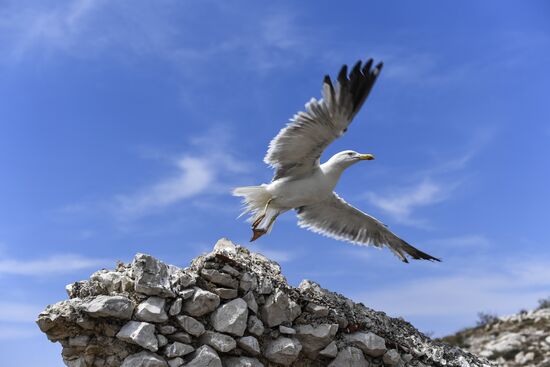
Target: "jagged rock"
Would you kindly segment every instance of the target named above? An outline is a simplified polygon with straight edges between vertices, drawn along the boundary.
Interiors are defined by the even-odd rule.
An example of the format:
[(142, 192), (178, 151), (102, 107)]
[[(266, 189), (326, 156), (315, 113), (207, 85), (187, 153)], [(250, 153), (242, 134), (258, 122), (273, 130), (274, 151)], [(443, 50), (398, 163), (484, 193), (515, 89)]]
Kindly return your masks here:
[(260, 346), (258, 341), (255, 337), (251, 336), (241, 337), (237, 342), (237, 345), (246, 352), (254, 356), (259, 355), (261, 351)]
[(376, 357), (382, 356), (386, 351), (385, 340), (379, 336), (371, 332), (366, 333), (362, 332), (356, 332), (352, 334), (346, 335), (346, 340), (352, 345), (357, 347), (369, 356)]
[(178, 315), (181, 311), (183, 302), (183, 299), (181, 298), (177, 298), (172, 304), (170, 307), (169, 311), (169, 315), (172, 316)]
[(233, 276), (234, 277), (238, 277), (240, 274), (240, 272), (231, 266), (227, 264), (225, 264), (220, 270)]
[(400, 359), (400, 355), (397, 350), (393, 349), (389, 349), (383, 356), (383, 360), (384, 364), (391, 366), (397, 365)]
[(125, 324), (117, 334), (116, 337), (121, 340), (139, 345), (140, 346), (153, 352), (156, 352), (158, 349), (158, 341), (155, 335), (155, 326), (152, 324), (146, 322), (130, 321)]
[(174, 326), (170, 325), (160, 325), (162, 326), (157, 326), (158, 329), (161, 334), (163, 334), (167, 335), (175, 333), (177, 330)]
[(201, 269), (201, 276), (207, 280), (215, 284), (231, 288), (238, 288), (239, 282), (230, 275), (219, 271), (214, 269)]
[(126, 320), (130, 319), (134, 310), (134, 303), (126, 297), (122, 296), (110, 296), (100, 295), (89, 301), (87, 301), (81, 304), (80, 309), (87, 314), (93, 317), (111, 317)]
[(346, 347), (338, 353), (336, 357), (328, 366), (329, 367), (368, 367), (369, 365), (362, 352), (360, 349), (353, 347)]
[(137, 306), (135, 316), (138, 320), (143, 321), (158, 323), (164, 322), (168, 320), (168, 316), (164, 308), (166, 303), (165, 299), (159, 297), (153, 296), (148, 298)]
[(258, 283), (256, 275), (254, 275), (248, 272), (247, 272), (245, 273), (244, 273), (240, 281), (239, 288), (245, 292), (249, 291), (253, 291), (257, 289), (258, 285)]
[(222, 363), (220, 358), (214, 349), (207, 345), (203, 345), (197, 349), (194, 355), (192, 360), (185, 365), (187, 367), (222, 367)]
[(186, 355), (194, 351), (195, 350), (192, 346), (178, 342), (174, 342), (174, 343), (169, 344), (165, 349), (164, 353), (167, 358), (181, 357)]
[(148, 295), (155, 295), (169, 297), (174, 297), (175, 295), (171, 288), (169, 271), (167, 265), (149, 255), (139, 253), (136, 255), (132, 263), (132, 267), (135, 279), (135, 291)]
[(228, 288), (215, 288), (214, 291), (221, 299), (233, 299), (237, 297), (238, 296), (238, 292), (236, 289)]
[(164, 346), (168, 343), (168, 339), (163, 335), (162, 334), (158, 334), (156, 335), (158, 343), (158, 348), (162, 348)]
[(185, 289), (178, 291), (178, 295), (184, 300), (188, 299), (192, 297), (195, 291), (195, 290), (191, 288), (192, 289)]
[(292, 328), (281, 325), (279, 325), (279, 332), (282, 334), (291, 335), (296, 334), (296, 330)]
[(259, 294), (271, 294), (273, 290), (273, 285), (271, 279), (265, 278), (260, 282), (260, 283), (257, 290)]
[(280, 337), (276, 339), (267, 343), (265, 350), (263, 354), (269, 360), (273, 362), (281, 364), (285, 366), (289, 366), (297, 359), (302, 347), (300, 343), (297, 339), (293, 339), (284, 337)]
[(181, 342), (182, 343), (189, 344), (187, 343), (192, 343), (192, 337), (188, 334), (184, 332), (178, 332), (168, 335), (168, 339)]
[(273, 327), (285, 322), (291, 322), (299, 316), (301, 312), (299, 305), (287, 297), (289, 296), (278, 289), (271, 295), (270, 295), (261, 309), (261, 320), (269, 327)]
[(228, 352), (236, 348), (236, 341), (231, 337), (227, 335), (215, 332), (210, 331), (206, 331), (200, 338), (201, 343), (206, 344), (221, 352)]
[(191, 316), (198, 317), (202, 316), (211, 312), (215, 310), (219, 306), (220, 302), (219, 296), (211, 292), (198, 288), (196, 288), (194, 293), (192, 297), (184, 303), (183, 310), (186, 313)]
[(197, 320), (189, 316), (182, 315), (177, 317), (178, 322), (183, 329), (188, 333), (196, 337), (200, 336), (204, 333), (205, 329), (204, 325)]
[(296, 337), (302, 345), (304, 354), (313, 359), (316, 357), (317, 353), (329, 344), (334, 338), (338, 329), (338, 324), (322, 324), (317, 326), (307, 325), (298, 325), (296, 328)]
[(525, 337), (520, 334), (512, 333), (508, 333), (499, 337), (495, 340), (490, 342), (485, 345), (485, 351), (481, 354), (488, 357), (511, 355), (515, 354), (520, 351), (523, 342)]
[(224, 360), (225, 366), (226, 367), (264, 367), (264, 366), (260, 361), (255, 358), (245, 357), (229, 357)]
[(246, 293), (242, 298), (247, 304), (249, 309), (256, 314), (257, 314), (258, 310), (258, 305), (254, 296), (253, 292), (249, 291), (251, 292)]
[(329, 308), (325, 306), (321, 306), (311, 302), (307, 304), (305, 311), (310, 313), (318, 317), (324, 317), (328, 316), (329, 312)]
[(215, 330), (220, 332), (227, 333), (238, 336), (243, 336), (247, 326), (248, 310), (247, 304), (242, 298), (238, 298), (223, 305), (213, 312), (210, 318), (210, 321)]
[(86, 347), (90, 339), (90, 336), (86, 335), (81, 335), (77, 336), (69, 338), (69, 342), (68, 343), (70, 347)]
[(336, 342), (333, 341), (330, 343), (323, 349), (319, 352), (319, 355), (323, 357), (333, 358), (337, 356), (338, 350)]
[(122, 363), (121, 367), (167, 367), (168, 365), (164, 359), (157, 355), (146, 351), (141, 352), (130, 355), (124, 359), (123, 363)]
[(265, 329), (262, 321), (255, 316), (253, 315), (249, 317), (248, 324), (248, 331), (252, 334), (257, 336), (261, 336), (264, 332)]

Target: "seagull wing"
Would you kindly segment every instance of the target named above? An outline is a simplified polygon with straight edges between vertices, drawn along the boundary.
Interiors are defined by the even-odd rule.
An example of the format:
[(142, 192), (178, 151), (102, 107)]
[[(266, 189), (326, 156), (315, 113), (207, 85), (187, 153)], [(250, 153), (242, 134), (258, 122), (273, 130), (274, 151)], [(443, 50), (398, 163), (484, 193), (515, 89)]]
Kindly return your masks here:
[(270, 143), (264, 162), (276, 169), (274, 180), (282, 177), (293, 176), (299, 176), (310, 173), (319, 163), (319, 158), (326, 147), (333, 141), (345, 133), (349, 125), (364, 103), (382, 68), (382, 62), (372, 69), (372, 58), (363, 65), (360, 60), (348, 74), (346, 64), (342, 67), (338, 75), (336, 89), (328, 75), (324, 79), (321, 100), (311, 99), (305, 106), (306, 111), (298, 112)]
[(405, 242), (394, 234), (382, 223), (373, 217), (355, 208), (342, 199), (335, 192), (330, 198), (316, 204), (301, 207), (297, 209), (299, 221), (299, 226), (324, 235), (330, 237), (361, 245), (372, 245), (378, 247), (386, 246), (398, 257), (404, 262), (408, 262), (406, 254), (414, 259), (420, 259), (440, 261), (440, 260), (417, 249)]

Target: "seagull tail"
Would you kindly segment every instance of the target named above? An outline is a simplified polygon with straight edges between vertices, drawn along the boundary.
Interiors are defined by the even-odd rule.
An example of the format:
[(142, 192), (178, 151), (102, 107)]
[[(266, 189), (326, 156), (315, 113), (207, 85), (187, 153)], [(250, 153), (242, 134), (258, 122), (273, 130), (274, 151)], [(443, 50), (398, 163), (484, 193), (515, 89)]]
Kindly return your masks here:
[(232, 192), (233, 196), (242, 197), (243, 208), (243, 212), (238, 216), (240, 217), (248, 213), (251, 213), (250, 221), (254, 221), (256, 215), (262, 212), (271, 198), (271, 194), (266, 190), (266, 184), (258, 186), (253, 186), (239, 187), (235, 188)]

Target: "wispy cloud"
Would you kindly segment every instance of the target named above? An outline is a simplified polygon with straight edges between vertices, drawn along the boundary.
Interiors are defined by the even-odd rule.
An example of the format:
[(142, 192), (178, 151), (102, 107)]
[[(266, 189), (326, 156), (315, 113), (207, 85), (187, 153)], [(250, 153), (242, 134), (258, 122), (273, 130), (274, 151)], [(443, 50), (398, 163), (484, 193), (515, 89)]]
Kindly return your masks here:
[(43, 307), (26, 303), (8, 302), (0, 302), (0, 322), (33, 322), (36, 318), (38, 314), (42, 311)]
[(96, 258), (90, 258), (75, 254), (66, 254), (62, 255), (54, 255), (46, 258), (38, 259), (30, 259), (26, 260), (4, 257), (0, 257), (0, 275), (13, 275), (42, 276), (55, 274), (68, 273), (85, 269), (94, 268), (112, 263), (112, 260)]

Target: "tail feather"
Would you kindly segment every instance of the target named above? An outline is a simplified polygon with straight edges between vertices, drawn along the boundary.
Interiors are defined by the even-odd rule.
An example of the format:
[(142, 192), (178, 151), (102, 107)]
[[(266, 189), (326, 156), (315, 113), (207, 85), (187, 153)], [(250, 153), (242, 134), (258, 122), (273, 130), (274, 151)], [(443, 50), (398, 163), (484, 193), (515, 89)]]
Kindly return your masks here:
[(259, 186), (253, 186), (239, 187), (235, 188), (232, 192), (233, 196), (242, 197), (243, 208), (243, 212), (238, 216), (240, 217), (248, 213), (251, 213), (250, 221), (254, 221), (256, 216), (259, 212), (263, 211), (266, 205), (271, 198), (271, 194), (267, 190), (264, 184)]

